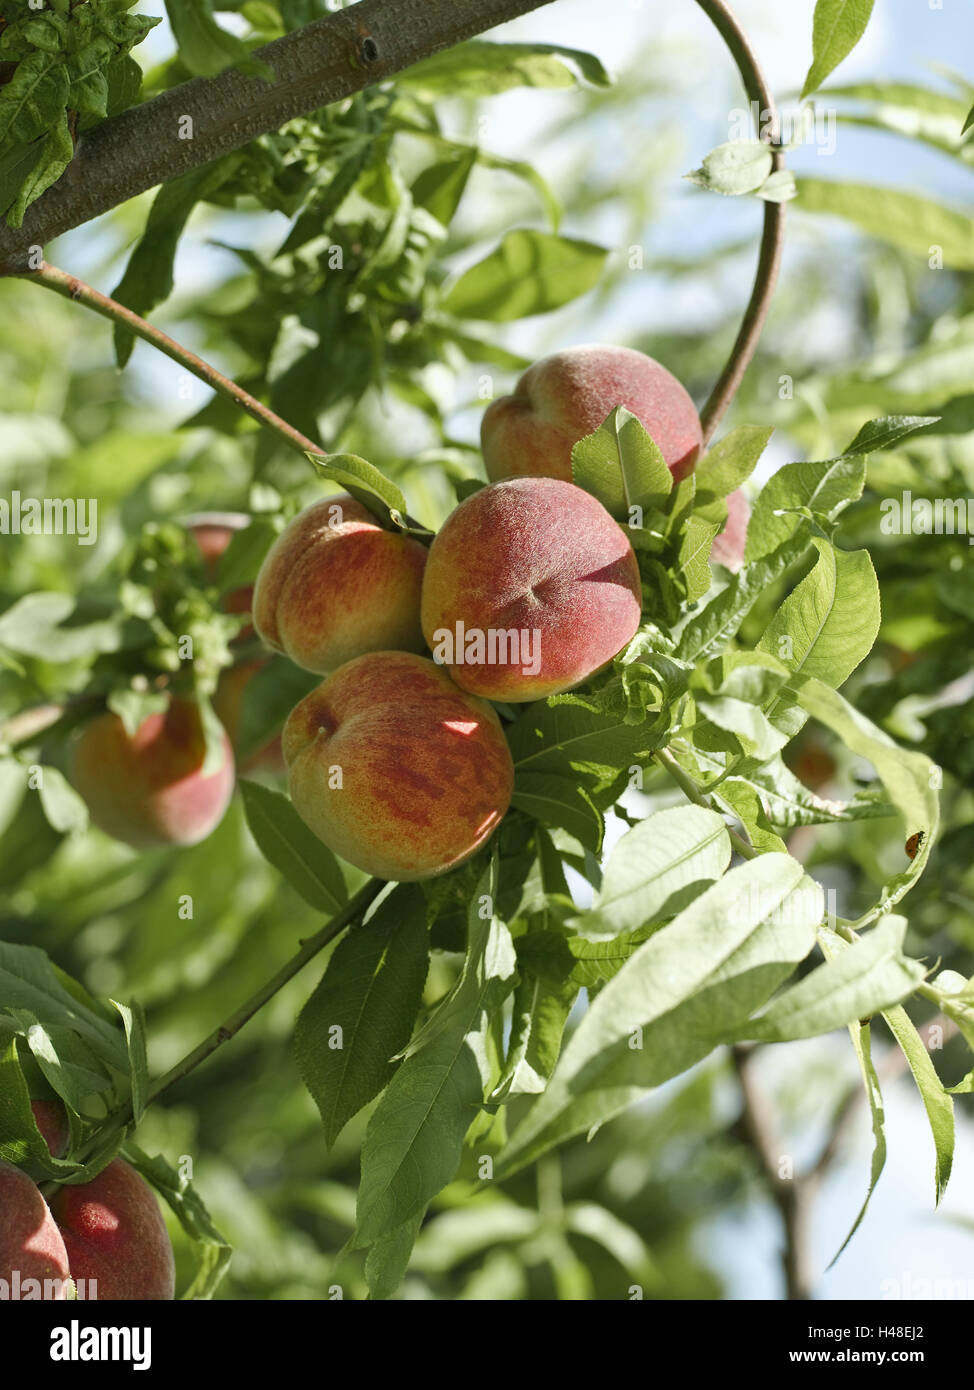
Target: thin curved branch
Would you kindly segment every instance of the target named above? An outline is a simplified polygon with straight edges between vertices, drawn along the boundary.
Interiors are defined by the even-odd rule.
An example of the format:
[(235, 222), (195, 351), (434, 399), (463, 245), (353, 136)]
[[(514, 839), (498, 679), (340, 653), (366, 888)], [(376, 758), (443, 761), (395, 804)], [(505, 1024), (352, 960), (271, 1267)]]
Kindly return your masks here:
[(73, 159), (62, 176), (28, 211), (21, 229), (11, 229), (0, 221), (0, 274), (22, 271), (51, 240), (147, 190), (207, 164), (294, 119), (364, 89), (437, 52), (549, 3), (553, 0), (361, 0), (357, 5), (331, 14), (254, 51), (254, 56), (274, 72), (274, 83), (229, 68), (213, 77), (190, 80), (99, 124), (80, 138)]
[[(368, 908), (385, 886), (384, 881), (372, 878), (364, 884), (339, 913), (334, 916), (316, 933), (301, 943), (300, 948), (280, 970), (194, 1049), (152, 1085), (146, 1097), (145, 1105), (154, 1102), (238, 1033), (248, 1021), (327, 945), (345, 929), (360, 924)], [(75, 1156), (81, 1162), (102, 1146), (107, 1138), (128, 1127), (134, 1118), (130, 1101), (107, 1118)]]
[[(777, 280), (784, 241), (785, 209), (783, 204), (766, 202), (758, 264), (751, 296), (729, 358), (701, 413), (702, 430), (705, 444), (709, 443), (718, 424), (731, 402), (755, 353), (767, 316)], [(780, 119), (774, 99), (748, 40), (728, 5), (721, 0), (696, 0), (720, 33), (737, 64), (749, 102), (756, 103), (759, 119), (766, 122), (765, 138), (776, 147), (780, 139)], [(783, 154), (778, 148), (773, 148), (773, 166), (776, 171), (783, 167)]]
[(283, 441), (301, 453), (324, 453), (322, 447), (283, 420), (244, 389), (199, 357), (117, 301), (101, 293), (76, 277), (42, 261), (38, 268), (18, 273), (19, 277), (42, 285), (72, 302), (80, 303), (113, 322), (121, 324), (179, 364), (219, 394), (230, 400)]

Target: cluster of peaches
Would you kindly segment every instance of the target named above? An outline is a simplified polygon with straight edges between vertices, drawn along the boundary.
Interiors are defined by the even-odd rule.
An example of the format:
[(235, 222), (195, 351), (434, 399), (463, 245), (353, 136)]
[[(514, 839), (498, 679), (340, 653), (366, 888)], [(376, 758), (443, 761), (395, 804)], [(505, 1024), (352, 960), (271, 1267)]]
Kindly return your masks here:
[[(471, 856), (489, 837), (510, 805), (514, 778), (511, 756), (493, 702), (507, 704), (534, 700), (571, 688), (607, 665), (637, 632), (641, 610), (640, 572), (626, 533), (595, 498), (572, 483), (571, 449), (624, 404), (652, 435), (676, 481), (692, 470), (701, 446), (700, 421), (683, 385), (653, 359), (627, 348), (594, 346), (564, 350), (533, 365), (511, 395), (494, 400), (483, 415), (482, 442), (489, 483), (458, 505), (429, 547), (409, 533), (384, 529), (364, 505), (348, 496), (327, 496), (302, 511), (269, 547), (252, 593), (252, 623), (267, 646), (324, 679), (289, 715), (281, 739), (293, 805), (314, 834), (345, 861), (386, 880), (411, 881), (444, 873)], [(233, 790), (233, 752), (227, 737), (223, 764), (203, 774), (203, 728), (195, 706), (174, 700), (166, 713), (149, 717), (131, 737), (115, 714), (103, 714), (84, 729), (74, 751), (72, 776), (97, 825), (137, 846), (196, 843), (219, 823)], [(731, 565), (740, 558), (747, 503), (735, 494), (713, 557)]]
[[(88, 1299), (172, 1300), (175, 1280), (173, 1249), (153, 1191), (126, 1161), (116, 1158), (88, 1183), (59, 1186), (48, 1200), (26, 1172), (0, 1161), (0, 1294), (11, 1300), (68, 1299), (72, 1280), (80, 1297)], [(62, 1157), (68, 1145), (68, 1123), (60, 1101), (40, 1100), (31, 1102), (34, 1119), (53, 1156)]]

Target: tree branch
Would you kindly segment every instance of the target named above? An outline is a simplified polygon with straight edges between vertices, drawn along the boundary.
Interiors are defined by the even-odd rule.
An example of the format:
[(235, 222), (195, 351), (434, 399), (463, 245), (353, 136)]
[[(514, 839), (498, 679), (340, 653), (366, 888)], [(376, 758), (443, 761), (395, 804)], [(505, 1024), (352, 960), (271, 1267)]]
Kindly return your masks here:
[(28, 210), (22, 228), (12, 229), (0, 222), (0, 274), (24, 270), (51, 240), (147, 190), (204, 165), (295, 118), (353, 94), (441, 50), (549, 3), (553, 0), (362, 0), (349, 9), (338, 11), (256, 50), (253, 55), (275, 72), (273, 84), (229, 68), (211, 78), (195, 78), (98, 125), (82, 136), (65, 174)]
[[(235, 1011), (191, 1052), (154, 1083), (147, 1094), (145, 1104), (151, 1104), (227, 1042), (317, 954), (346, 928), (360, 923), (370, 905), (385, 885), (384, 881), (372, 878), (364, 884), (339, 913), (329, 919), (319, 931), (301, 943), (299, 951), (248, 1000)], [(132, 1102), (128, 1102), (106, 1119), (75, 1156), (82, 1162), (104, 1144), (105, 1139), (128, 1127), (133, 1121)]]
[[(785, 209), (783, 204), (766, 202), (760, 251), (753, 289), (742, 323), (728, 360), (701, 413), (704, 444), (708, 444), (720, 420), (730, 404), (755, 353), (770, 306), (778, 276), (784, 240)], [(730, 9), (722, 0), (696, 0), (720, 33), (738, 66), (749, 102), (756, 103), (759, 120), (766, 122), (765, 138), (775, 147), (780, 139), (780, 119), (774, 99), (747, 38)], [(784, 166), (781, 149), (774, 148), (773, 167), (776, 172)]]

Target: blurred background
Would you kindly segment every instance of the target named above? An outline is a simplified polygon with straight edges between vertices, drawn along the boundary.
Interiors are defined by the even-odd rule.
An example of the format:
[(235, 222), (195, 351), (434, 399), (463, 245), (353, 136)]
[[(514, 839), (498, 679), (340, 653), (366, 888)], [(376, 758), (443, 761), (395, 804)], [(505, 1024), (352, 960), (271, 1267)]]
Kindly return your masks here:
[[(490, 37), (564, 44), (596, 54), (613, 74), (613, 86), (527, 87), (467, 98), (414, 87), (413, 100), (434, 100), (442, 135), (498, 155), (498, 168), (478, 162), (427, 275), (447, 284), (512, 226), (546, 226), (543, 190), (511, 162), (530, 163), (564, 207), (560, 231), (609, 248), (599, 288), (552, 314), (475, 327), (494, 351), (480, 356), (427, 321), (401, 329), (380, 319), (372, 359), (349, 307), (317, 324), (315, 376), (293, 376), (308, 318), (274, 278), (275, 258), (291, 224), (285, 197), (197, 206), (175, 258), (175, 291), (152, 319), (240, 379), (274, 381), (283, 413), (331, 447), (358, 452), (401, 479), (414, 513), (436, 526), (455, 502), (450, 478), (478, 472), (477, 431), (485, 392), (507, 390), (522, 359), (583, 341), (622, 341), (659, 357), (702, 404), (729, 350), (749, 290), (763, 210), (757, 201), (707, 195), (681, 178), (735, 130), (744, 103), (729, 56), (694, 3), (560, 0)], [(974, 97), (969, 6), (883, 0), (859, 46), (815, 99), (816, 123), (788, 161), (800, 179), (881, 185), (954, 211), (957, 220), (852, 215), (855, 198), (818, 193), (814, 212), (792, 203), (782, 281), (760, 351), (726, 422), (776, 425), (759, 477), (790, 459), (829, 457), (875, 414), (945, 414), (945, 424), (871, 460), (867, 494), (842, 520), (842, 543), (870, 546), (881, 581), (884, 617), (879, 645), (845, 692), (875, 721), (943, 766), (945, 830), (928, 872), (907, 901), (910, 952), (971, 975), (974, 944), (974, 720), (970, 700), (974, 589), (967, 537), (882, 535), (878, 503), (909, 488), (918, 496), (974, 497), (974, 223), (974, 143), (958, 133)], [(439, 1299), (619, 1299), (635, 1283), (651, 1298), (781, 1298), (779, 1221), (737, 1122), (740, 1098), (727, 1058), (719, 1053), (600, 1131), (489, 1193), (459, 1180), (435, 1202), (400, 1296)], [(0, 285), (0, 492), (99, 498), (99, 544), (4, 537), (0, 555), (0, 607), (35, 589), (75, 591), (99, 583), (126, 536), (146, 521), (206, 508), (247, 508), (254, 484), (314, 495), (302, 462), (270, 453), (180, 368), (141, 344), (119, 374), (107, 324), (24, 283)], [(139, 997), (149, 1013), (151, 1069), (165, 1071), (268, 976), (318, 920), (256, 853), (237, 803), (213, 837), (188, 852), (137, 855), (97, 834), (59, 837), (27, 800), (0, 789), (0, 937), (41, 946), (99, 996)], [(219, 1298), (316, 1298), (364, 1295), (359, 1258), (341, 1249), (352, 1229), (362, 1115), (328, 1153), (289, 1049), (294, 1017), (322, 972), (315, 962), (233, 1041), (145, 1117), (141, 1147), (191, 1159), (201, 1193), (237, 1252)], [(914, 1281), (956, 1281), (974, 1297), (974, 1137), (969, 1097), (960, 1097), (953, 1185), (934, 1214), (933, 1149), (919, 1099), (876, 1028), (889, 1138), (888, 1164), (857, 1237), (829, 1269), (868, 1187), (871, 1137), (865, 1105), (851, 1107), (819, 1195), (810, 1237), (819, 1298), (907, 1297)], [(799, 1168), (814, 1161), (857, 1071), (845, 1035), (765, 1050), (754, 1070), (776, 1109), (783, 1147)], [(792, 846), (853, 916), (870, 902), (868, 883), (903, 851), (884, 821), (797, 832)], [(809, 61), (813, 0), (777, 7), (741, 0), (735, 6), (785, 110), (792, 111)], [(152, 202), (149, 194), (58, 241), (48, 258), (107, 291), (117, 283)], [(862, 774), (811, 727), (795, 750), (795, 770), (823, 795), (843, 795)], [(136, 53), (151, 91), (181, 77), (165, 22)], [(0, 675), (2, 713), (63, 684), (66, 672), (35, 662), (28, 684)], [(962, 241), (968, 249), (935, 269), (925, 249), (944, 225)], [(964, 1071), (949, 1042), (932, 1056), (947, 1085)], [(373, 131), (383, 113), (356, 99), (346, 124)], [(456, 961), (445, 955), (427, 985), (430, 999), (448, 986)], [(742, 636), (756, 636), (781, 596), (771, 593)], [(430, 158), (401, 138), (403, 168)], [(183, 1283), (190, 1273), (181, 1235), (174, 1230)], [(175, 910), (183, 894), (194, 899), (191, 919)], [(308, 296), (327, 294), (310, 269)], [(239, 15), (220, 22), (249, 33)]]

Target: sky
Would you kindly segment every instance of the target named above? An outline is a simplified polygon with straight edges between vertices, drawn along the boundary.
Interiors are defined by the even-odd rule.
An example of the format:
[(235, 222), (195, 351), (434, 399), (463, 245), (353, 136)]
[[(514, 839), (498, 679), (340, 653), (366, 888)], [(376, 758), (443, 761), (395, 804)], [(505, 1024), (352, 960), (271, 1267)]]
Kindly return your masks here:
[[(889, 1161), (858, 1236), (817, 1286), (820, 1298), (878, 1299), (917, 1280), (960, 1280), (974, 1294), (974, 1125), (960, 1121), (953, 1183), (938, 1214), (933, 1213), (933, 1148), (921, 1104), (908, 1078), (887, 1086)], [(492, 34), (498, 39), (554, 42), (594, 51), (612, 71), (624, 66), (643, 37), (651, 34), (676, 54), (684, 47), (692, 58), (679, 73), (680, 108), (671, 114), (688, 170), (728, 135), (731, 59), (692, 0), (559, 0)], [(971, 0), (878, 0), (866, 37), (832, 80), (843, 83), (870, 78), (936, 82), (933, 64), (960, 65), (974, 81)], [(882, 134), (844, 127), (830, 153), (812, 143), (788, 157), (796, 173), (894, 184), (950, 202), (970, 200), (969, 176), (954, 162)], [(709, 200), (675, 175), (646, 234), (653, 255), (687, 254), (719, 237), (756, 234), (761, 211), (752, 200)], [(756, 1206), (740, 1220), (723, 1218), (700, 1229), (698, 1239), (719, 1267), (734, 1298), (773, 1298), (780, 1293), (775, 1252), (779, 1229), (769, 1208)], [(597, 323), (573, 316), (570, 341), (624, 340), (648, 327), (675, 322), (705, 331), (713, 301), (691, 284), (668, 285), (659, 277), (645, 277)], [(772, 5), (763, 0), (739, 0), (735, 7), (777, 94), (797, 93), (809, 63), (813, 0)], [(564, 142), (547, 145), (541, 133), (556, 113), (571, 110), (572, 96), (561, 92), (515, 91), (489, 100), (490, 148), (513, 157), (530, 157), (555, 186), (572, 150)], [(865, 1106), (849, 1130), (848, 1148), (820, 1195), (813, 1233), (816, 1266), (824, 1268), (845, 1236), (866, 1190), (872, 1147)], [(843, 1039), (835, 1037), (768, 1050), (771, 1070), (800, 1068), (815, 1060), (852, 1075), (852, 1059)], [(181, 369), (140, 346), (130, 371), (160, 401), (172, 400), (174, 421), (187, 409), (178, 396)], [(204, 285), (227, 268), (222, 253), (206, 249), (200, 236), (190, 236), (179, 255), (176, 284)], [(506, 342), (533, 357), (549, 349), (557, 325), (536, 319), (504, 329)], [(101, 250), (96, 227), (66, 237), (60, 259), (79, 274), (96, 264)], [(595, 137), (596, 158), (613, 159), (619, 136), (608, 126)], [(843, 331), (841, 316), (810, 317), (809, 331), (833, 337)], [(284, 223), (268, 216), (258, 233), (272, 246)], [(162, 25), (146, 48), (157, 57), (168, 50), (168, 35)], [(670, 138), (669, 125), (662, 137), (648, 106), (646, 139)], [(803, 238), (801, 212), (793, 206), (795, 245)], [(835, 246), (849, 247), (849, 235), (837, 226)], [(784, 275), (795, 262), (786, 254)]]

